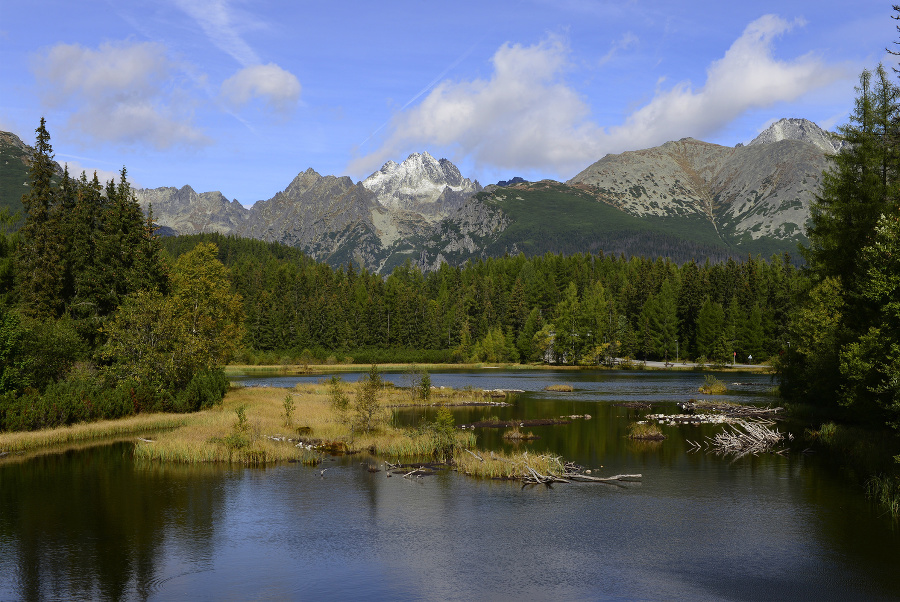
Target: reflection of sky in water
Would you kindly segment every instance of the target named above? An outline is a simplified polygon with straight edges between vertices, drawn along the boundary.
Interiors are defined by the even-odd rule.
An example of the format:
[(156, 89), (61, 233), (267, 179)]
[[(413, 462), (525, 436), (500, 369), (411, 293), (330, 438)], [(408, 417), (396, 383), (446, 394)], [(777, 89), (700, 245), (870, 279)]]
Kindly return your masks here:
[[(645, 483), (623, 489), (593, 484), (523, 489), (516, 484), (469, 480), (453, 473), (414, 481), (367, 472), (353, 460), (331, 467), (322, 478), (318, 470), (289, 465), (264, 471), (245, 471), (242, 481), (229, 484), (225, 510), (214, 545), (210, 570), (182, 575), (161, 584), (151, 598), (188, 597), (346, 599), (593, 599), (605, 597), (636, 599), (844, 599), (877, 594), (863, 583), (861, 570), (827, 548), (834, 544), (818, 532), (816, 509), (801, 499), (799, 483), (779, 479), (772, 467), (754, 470), (720, 468), (703, 473), (664, 480), (658, 470), (645, 475)], [(885, 561), (867, 570), (886, 570)]]

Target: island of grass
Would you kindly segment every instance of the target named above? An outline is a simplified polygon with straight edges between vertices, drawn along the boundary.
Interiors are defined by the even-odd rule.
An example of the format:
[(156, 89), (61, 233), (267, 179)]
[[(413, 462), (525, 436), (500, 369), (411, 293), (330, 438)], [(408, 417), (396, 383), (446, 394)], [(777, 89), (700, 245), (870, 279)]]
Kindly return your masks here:
[[(448, 407), (481, 401), (495, 392), (433, 388), (426, 397), (414, 388), (398, 388), (382, 381), (375, 392), (376, 403), (366, 410), (367, 382), (351, 384), (336, 378), (317, 384), (301, 384), (290, 390), (271, 387), (232, 387), (219, 406), (189, 414), (138, 415), (113, 421), (77, 425), (51, 430), (0, 434), (0, 453), (10, 458), (23, 458), (85, 441), (126, 437), (135, 441), (135, 459), (147, 462), (243, 464), (251, 467), (292, 461), (314, 465), (330, 454), (356, 454), (380, 459), (394, 465), (421, 461), (443, 465), (470, 476), (538, 483), (603, 480), (583, 474), (580, 468), (551, 455), (478, 451), (474, 432), (457, 428)], [(414, 403), (439, 408), (437, 419), (418, 428), (394, 427), (386, 419), (390, 407)]]

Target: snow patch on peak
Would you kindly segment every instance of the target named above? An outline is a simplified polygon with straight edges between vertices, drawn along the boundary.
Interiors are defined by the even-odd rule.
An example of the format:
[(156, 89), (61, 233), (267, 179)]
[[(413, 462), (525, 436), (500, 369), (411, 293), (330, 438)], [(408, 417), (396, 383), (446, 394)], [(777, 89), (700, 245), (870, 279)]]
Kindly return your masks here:
[(362, 186), (374, 193), (380, 204), (389, 210), (408, 210), (426, 214), (437, 215), (458, 204), (459, 200), (467, 198), (481, 190), (480, 184), (463, 177), (456, 166), (447, 159), (437, 160), (427, 152), (412, 153), (400, 164), (390, 161), (386, 162), (381, 169), (362, 181)]

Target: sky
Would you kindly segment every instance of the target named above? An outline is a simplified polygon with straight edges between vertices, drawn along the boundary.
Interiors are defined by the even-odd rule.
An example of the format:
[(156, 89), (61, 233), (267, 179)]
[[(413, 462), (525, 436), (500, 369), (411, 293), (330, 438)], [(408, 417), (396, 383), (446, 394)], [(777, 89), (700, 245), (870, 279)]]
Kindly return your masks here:
[(134, 0), (0, 0), (0, 130), (11, 131), (32, 146), (41, 116), (46, 118), (56, 159), (76, 174), (96, 171), (103, 181), (125, 166), (134, 185), (147, 188), (189, 185), (198, 192), (217, 190), (247, 206), (273, 196), (307, 168), (360, 181), (385, 164), (422, 151), (453, 161), (465, 176), (486, 184), (512, 178), (567, 180), (607, 154), (640, 149), (687, 137), (730, 146), (749, 141), (780, 117), (804, 117), (830, 130), (849, 121), (860, 71), (898, 63), (885, 49), (900, 39), (890, 2), (870, 0), (763, 0), (751, 2), (614, 0), (418, 1)]

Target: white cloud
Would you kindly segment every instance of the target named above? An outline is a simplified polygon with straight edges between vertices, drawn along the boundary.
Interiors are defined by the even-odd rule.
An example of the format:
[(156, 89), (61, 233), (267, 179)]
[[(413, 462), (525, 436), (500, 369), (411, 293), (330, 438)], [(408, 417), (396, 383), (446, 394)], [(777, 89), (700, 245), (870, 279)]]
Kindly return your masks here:
[(294, 75), (275, 64), (271, 63), (267, 65), (257, 65), (244, 68), (222, 83), (222, 96), (228, 103), (238, 107), (242, 106), (256, 98), (262, 99), (272, 110), (279, 112), (286, 112), (295, 107), (299, 99), (301, 91), (301, 84)]
[(805, 55), (790, 61), (780, 61), (773, 58), (771, 47), (775, 38), (791, 30), (795, 24), (773, 15), (766, 15), (751, 23), (720, 59), (713, 62), (707, 70), (707, 78), (704, 86), (694, 92), (689, 82), (682, 82), (669, 90), (659, 92), (652, 101), (629, 116), (623, 125), (611, 129), (606, 143), (614, 147), (642, 148), (685, 136), (701, 137), (716, 131), (749, 109), (769, 106), (778, 102), (791, 101), (849, 75), (843, 68), (825, 65), (821, 60), (811, 55)]
[[(490, 79), (456, 82), (445, 81), (434, 88), (420, 104), (393, 117), (388, 138), (377, 151), (353, 161), (348, 168), (353, 174), (375, 170), (386, 160), (426, 146), (450, 147), (458, 154), (481, 163), (508, 170), (552, 169), (560, 173), (572, 173), (608, 153), (649, 147), (686, 136), (703, 137), (720, 129), (747, 110), (792, 100), (849, 75), (844, 69), (827, 65), (810, 54), (787, 61), (776, 60), (772, 54), (773, 40), (796, 25), (771, 14), (751, 22), (723, 56), (709, 65), (705, 85), (695, 90), (689, 81), (679, 83), (668, 89), (658, 88), (652, 101), (634, 111), (621, 125), (604, 128), (590, 119), (590, 108), (585, 99), (563, 80), (570, 50), (562, 40), (553, 36), (533, 46), (503, 44), (493, 57), (494, 71)], [(621, 43), (626, 46), (634, 41), (626, 36)]]
[(176, 75), (176, 68), (167, 58), (163, 46), (155, 43), (120, 43), (104, 43), (95, 50), (75, 44), (58, 44), (35, 58), (33, 69), (39, 81), (42, 102), (48, 108), (64, 108), (71, 111), (67, 125), (86, 137), (101, 141), (130, 144), (148, 144), (158, 149), (164, 149), (179, 145), (198, 145), (207, 143), (207, 139), (193, 124), (180, 91), (172, 87), (171, 81)]

